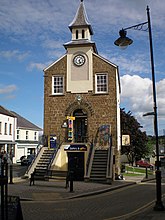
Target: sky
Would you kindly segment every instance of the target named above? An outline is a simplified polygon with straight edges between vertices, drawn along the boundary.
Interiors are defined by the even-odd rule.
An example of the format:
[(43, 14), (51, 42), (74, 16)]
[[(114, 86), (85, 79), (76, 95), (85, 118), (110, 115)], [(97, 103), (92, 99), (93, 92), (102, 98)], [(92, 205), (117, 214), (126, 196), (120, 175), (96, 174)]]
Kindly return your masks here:
[[(71, 33), (68, 26), (73, 20), (81, 0), (19, 0), (15, 1), (11, 0), (0, 0), (0, 93), (0, 104), (6, 108), (16, 112), (38, 126), (43, 128), (44, 85), (43, 69), (66, 53), (63, 44), (71, 40)], [(114, 41), (119, 37), (118, 33), (120, 29), (148, 21), (147, 20), (146, 7), (149, 6), (150, 10), (152, 30), (154, 57), (157, 100), (158, 112), (158, 123), (159, 135), (163, 135), (165, 130), (165, 42), (164, 38), (165, 30), (165, 1), (158, 0), (84, 0), (86, 11), (94, 32), (92, 39), (96, 44), (99, 54), (118, 66), (119, 70), (121, 86), (121, 108), (125, 108), (125, 111), (131, 111), (133, 115), (139, 122), (143, 126), (142, 130), (151, 135), (154, 135), (153, 122), (153, 116), (142, 117), (144, 113), (153, 112), (153, 102), (152, 81), (148, 32), (129, 29), (126, 35), (133, 40), (133, 44), (124, 50), (114, 45)]]

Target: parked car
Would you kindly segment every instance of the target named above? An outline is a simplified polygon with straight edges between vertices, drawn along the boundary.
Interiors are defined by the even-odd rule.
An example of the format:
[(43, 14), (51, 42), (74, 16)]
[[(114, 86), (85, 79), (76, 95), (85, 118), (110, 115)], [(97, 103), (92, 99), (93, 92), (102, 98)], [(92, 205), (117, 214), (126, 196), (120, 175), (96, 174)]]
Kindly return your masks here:
[(34, 159), (34, 155), (32, 153), (30, 156), (29, 154), (26, 158), (26, 156), (23, 156), (19, 159), (21, 160), (21, 164), (22, 166), (26, 165), (29, 166), (33, 160)]
[(149, 163), (150, 162), (148, 162), (144, 160), (138, 160), (140, 161), (136, 161), (136, 166), (148, 168), (153, 169), (154, 167), (154, 165)]

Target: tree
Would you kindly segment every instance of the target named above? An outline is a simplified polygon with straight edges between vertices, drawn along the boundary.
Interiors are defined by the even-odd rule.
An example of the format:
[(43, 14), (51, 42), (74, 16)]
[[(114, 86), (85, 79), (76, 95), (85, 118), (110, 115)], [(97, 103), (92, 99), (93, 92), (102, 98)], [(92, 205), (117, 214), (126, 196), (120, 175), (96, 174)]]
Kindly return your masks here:
[(128, 146), (122, 146), (121, 154), (126, 154), (129, 162), (130, 163), (133, 165), (134, 161), (138, 160), (147, 156), (150, 152), (149, 148), (147, 146), (147, 137), (146, 132), (142, 132), (141, 130), (142, 126), (140, 124), (135, 118), (132, 114), (130, 110), (126, 113), (124, 108), (122, 109), (121, 110), (121, 131), (122, 135), (129, 135), (130, 137), (130, 145)]

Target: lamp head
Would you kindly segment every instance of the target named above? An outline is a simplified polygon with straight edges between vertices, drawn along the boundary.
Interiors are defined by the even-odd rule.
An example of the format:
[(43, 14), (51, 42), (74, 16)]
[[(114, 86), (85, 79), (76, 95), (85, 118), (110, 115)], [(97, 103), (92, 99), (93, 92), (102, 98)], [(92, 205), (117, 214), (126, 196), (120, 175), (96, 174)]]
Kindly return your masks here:
[(133, 43), (133, 40), (127, 37), (126, 38), (127, 31), (123, 29), (119, 31), (119, 33), (120, 37), (114, 42), (115, 45), (120, 47), (121, 49), (125, 49), (125, 48)]

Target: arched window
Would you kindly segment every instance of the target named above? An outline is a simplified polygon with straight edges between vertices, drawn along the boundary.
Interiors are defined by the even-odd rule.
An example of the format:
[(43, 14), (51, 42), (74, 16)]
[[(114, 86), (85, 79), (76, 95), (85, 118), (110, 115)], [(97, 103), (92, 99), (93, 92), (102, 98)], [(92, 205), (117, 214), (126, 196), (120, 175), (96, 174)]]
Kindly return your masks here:
[(78, 39), (78, 30), (76, 30), (76, 39)]
[(85, 38), (85, 32), (86, 31), (82, 30), (82, 38)]

